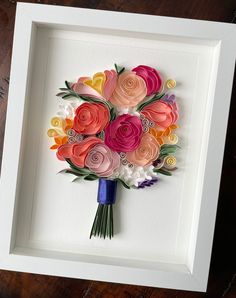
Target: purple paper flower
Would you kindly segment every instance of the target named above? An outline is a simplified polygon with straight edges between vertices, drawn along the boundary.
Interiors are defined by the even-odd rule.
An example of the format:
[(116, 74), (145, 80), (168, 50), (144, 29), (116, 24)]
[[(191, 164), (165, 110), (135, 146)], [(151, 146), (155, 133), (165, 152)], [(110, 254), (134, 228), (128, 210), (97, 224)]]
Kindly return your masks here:
[(176, 99), (175, 95), (174, 94), (170, 94), (169, 96), (169, 94), (165, 94), (163, 98), (161, 99), (164, 101), (168, 102), (169, 103), (173, 103)]
[(141, 183), (140, 182), (137, 188), (139, 189), (152, 186), (154, 184), (158, 182), (158, 178), (153, 178), (150, 180), (146, 180)]

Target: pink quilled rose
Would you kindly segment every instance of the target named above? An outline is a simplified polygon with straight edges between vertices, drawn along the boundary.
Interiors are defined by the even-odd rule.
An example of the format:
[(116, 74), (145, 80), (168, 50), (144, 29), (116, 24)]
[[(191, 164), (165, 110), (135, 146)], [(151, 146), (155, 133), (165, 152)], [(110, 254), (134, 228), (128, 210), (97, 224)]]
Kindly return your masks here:
[[(77, 93), (82, 96), (86, 96), (100, 99), (101, 100), (109, 100), (116, 86), (117, 78), (117, 72), (114, 70), (105, 70), (104, 73), (98, 73), (97, 72), (97, 76), (100, 74), (100, 76), (102, 80), (100, 88), (101, 93), (90, 85), (89, 86), (86, 82), (91, 81), (93, 80), (89, 77), (80, 77), (77, 82), (72, 85), (72, 89)], [(96, 88), (96, 83), (94, 80), (94, 82)]]
[(126, 155), (127, 160), (133, 164), (140, 166), (142, 166), (151, 165), (158, 157), (160, 153), (160, 146), (155, 137), (149, 133), (145, 133), (142, 137), (141, 141), (137, 149), (131, 152), (128, 152)]
[(85, 164), (85, 159), (90, 149), (97, 144), (102, 143), (102, 140), (98, 138), (94, 137), (89, 137), (85, 139), (82, 142), (78, 143), (69, 144), (69, 143), (63, 145), (58, 148), (57, 155), (58, 159), (63, 160), (67, 159), (66, 158), (70, 159), (72, 163), (79, 167), (83, 168)]
[(97, 134), (98, 133), (102, 131), (107, 125), (110, 117), (109, 112), (105, 105), (98, 103), (82, 103), (76, 110), (74, 120), (73, 129), (80, 134), (91, 135)]
[(161, 88), (162, 84), (162, 80), (160, 75), (157, 71), (157, 70), (151, 67), (144, 65), (140, 65), (131, 70), (134, 72), (139, 76), (142, 77), (146, 84), (147, 90), (147, 96), (149, 96), (158, 92)]
[(114, 70), (105, 70), (104, 72), (106, 76), (106, 79), (104, 85), (103, 93), (103, 97), (107, 100), (109, 100), (111, 96), (115, 89), (117, 82), (117, 72)]
[(107, 146), (104, 144), (97, 144), (89, 151), (85, 160), (85, 166), (87, 167), (93, 172), (99, 176), (104, 177), (108, 177), (112, 175), (115, 169), (117, 169), (120, 165), (120, 157), (118, 153), (113, 151)]
[(164, 130), (172, 124), (174, 124), (178, 119), (178, 107), (176, 103), (177, 102), (171, 103), (167, 103), (161, 100), (158, 100), (148, 105), (142, 109), (141, 113), (147, 118), (152, 121), (159, 127)]
[(82, 96), (86, 96), (96, 98), (102, 100), (104, 100), (103, 96), (97, 91), (91, 87), (85, 84), (84, 81), (90, 79), (89, 77), (80, 77), (77, 82), (72, 85), (72, 89), (77, 93)]
[(136, 149), (140, 143), (141, 138), (142, 134), (142, 126), (140, 118), (136, 116), (127, 114), (122, 115), (117, 117), (114, 121), (110, 122), (105, 131), (105, 144), (114, 151), (121, 152), (128, 152), (132, 151)]
[(135, 72), (129, 71), (124, 71), (123, 73), (119, 75), (117, 80), (116, 87), (110, 99), (110, 102), (114, 105), (118, 107), (123, 107), (125, 108), (130, 107), (134, 107), (140, 102), (144, 99), (147, 94), (147, 90), (145, 82), (141, 77), (135, 74)]

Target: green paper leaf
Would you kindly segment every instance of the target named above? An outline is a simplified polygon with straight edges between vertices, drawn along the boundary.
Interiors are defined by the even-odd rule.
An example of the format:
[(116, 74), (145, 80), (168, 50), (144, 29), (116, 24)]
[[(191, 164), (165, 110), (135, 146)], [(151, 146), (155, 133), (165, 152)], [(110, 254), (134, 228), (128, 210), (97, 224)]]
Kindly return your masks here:
[(83, 178), (84, 176), (84, 175), (80, 173), (73, 170), (66, 170), (65, 173), (72, 174), (78, 177), (79, 177)]
[(177, 149), (179, 149), (181, 148), (177, 145), (170, 145), (164, 144), (166, 145), (162, 145), (161, 148), (159, 158), (163, 158), (171, 154), (174, 154), (175, 153)]
[(117, 73), (119, 76), (125, 69), (125, 67), (121, 67), (119, 66), (115, 63), (114, 65)]
[(77, 177), (72, 181), (72, 182), (78, 179), (82, 179), (86, 176), (85, 175), (80, 173), (77, 171), (70, 168), (69, 168), (62, 170), (57, 173), (62, 173), (71, 174), (75, 176)]
[(168, 176), (172, 176), (172, 173), (168, 171), (161, 168), (162, 169), (156, 169), (152, 170), (156, 173), (158, 173)]
[(71, 90), (71, 86), (69, 82), (67, 81), (65, 81), (65, 84), (68, 89)]
[(58, 174), (62, 173), (66, 173), (67, 170), (70, 170), (70, 168), (65, 168), (67, 169), (64, 169), (58, 172)]
[(112, 121), (116, 118), (116, 114), (115, 109), (113, 106), (110, 110), (110, 121)]
[(60, 92), (56, 94), (56, 96), (61, 97), (67, 94), (66, 92)]
[(110, 102), (96, 98), (90, 97), (88, 96), (78, 95), (79, 98), (85, 101), (93, 103), (99, 103), (103, 104), (107, 106), (109, 110), (112, 109), (113, 106), (112, 105)]
[(103, 140), (104, 140), (105, 135), (104, 131), (102, 131), (96, 136), (99, 138)]
[(75, 96), (73, 94), (69, 93), (64, 95), (63, 94), (62, 99), (67, 99), (72, 98)]
[(166, 93), (157, 93), (157, 94), (153, 96), (153, 97), (146, 101), (139, 104), (137, 108), (137, 111), (141, 111), (143, 108), (156, 101), (161, 99), (165, 94)]
[(70, 159), (67, 158), (65, 159), (72, 169), (79, 174), (85, 176), (91, 174), (91, 171), (89, 169), (85, 168), (80, 168), (76, 166), (72, 163)]
[(161, 146), (161, 149), (167, 149), (172, 148), (179, 149), (182, 148), (178, 145), (174, 144), (174, 145), (169, 144), (165, 144)]
[(73, 182), (77, 182), (75, 181), (81, 180), (84, 178), (82, 177), (76, 177), (76, 178), (71, 181)]
[(68, 96), (70, 93), (71, 97), (74, 97), (76, 99), (80, 99), (80, 97), (75, 91), (71, 90), (68, 91)]
[(94, 174), (90, 174), (86, 176), (85, 175), (84, 180), (93, 181), (98, 179), (100, 178), (96, 175)]
[(125, 188), (129, 189), (132, 188), (121, 179), (120, 178), (116, 178), (115, 180), (120, 182)]

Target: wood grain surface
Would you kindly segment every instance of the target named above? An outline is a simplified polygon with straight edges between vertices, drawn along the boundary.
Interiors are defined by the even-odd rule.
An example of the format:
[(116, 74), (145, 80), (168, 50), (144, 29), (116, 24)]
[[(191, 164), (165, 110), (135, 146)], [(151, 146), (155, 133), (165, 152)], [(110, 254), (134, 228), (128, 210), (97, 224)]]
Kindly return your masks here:
[[(0, 298), (30, 297), (51, 298), (82, 297), (86, 298), (101, 297), (110, 298), (114, 297), (121, 298), (178, 298), (219, 297), (236, 298), (236, 262), (235, 258), (236, 252), (235, 238), (236, 234), (236, 135), (236, 78), (234, 82), (224, 158), (216, 225), (209, 280), (207, 293), (201, 293), (135, 286), (101, 282), (54, 277), (31, 274), (11, 272), (0, 270)], [(23, 1), (28, 2), (47, 4), (62, 5), (128, 12), (132, 12), (166, 16), (198, 19), (223, 22), (235, 22), (236, 16), (236, 0), (155, 0), (91, 0), (39, 1)], [(10, 68), (16, 1), (10, 0), (0, 0), (0, 160), (2, 155), (6, 111), (7, 105), (8, 87)]]

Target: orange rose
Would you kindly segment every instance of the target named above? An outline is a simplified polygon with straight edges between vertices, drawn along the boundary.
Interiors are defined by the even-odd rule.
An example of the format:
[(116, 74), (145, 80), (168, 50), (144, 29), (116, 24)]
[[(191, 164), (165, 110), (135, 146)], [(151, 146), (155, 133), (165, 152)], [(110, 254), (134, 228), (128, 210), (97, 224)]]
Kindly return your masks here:
[(135, 74), (135, 72), (129, 71), (124, 71), (123, 73), (118, 76), (117, 84), (115, 89), (110, 99), (111, 103), (116, 106), (119, 107), (133, 107), (135, 106), (144, 99), (147, 94), (147, 90), (145, 82), (141, 77)]
[(126, 157), (128, 161), (136, 165), (140, 166), (144, 166), (149, 165), (158, 158), (160, 151), (160, 146), (154, 136), (148, 133), (144, 133), (142, 137), (141, 142), (138, 148), (135, 150), (131, 152), (126, 153)]
[(76, 110), (74, 121), (73, 128), (77, 133), (88, 135), (92, 135), (96, 134), (100, 132), (105, 128), (109, 121), (109, 112), (107, 108), (102, 104), (98, 103), (82, 103)]
[(85, 159), (90, 149), (97, 144), (102, 143), (102, 140), (98, 138), (94, 137), (89, 137), (79, 143), (75, 143), (71, 144), (68, 143), (59, 147), (57, 153), (57, 158), (61, 160), (65, 160), (66, 158), (70, 159), (72, 163), (79, 167), (84, 167), (85, 165)]

